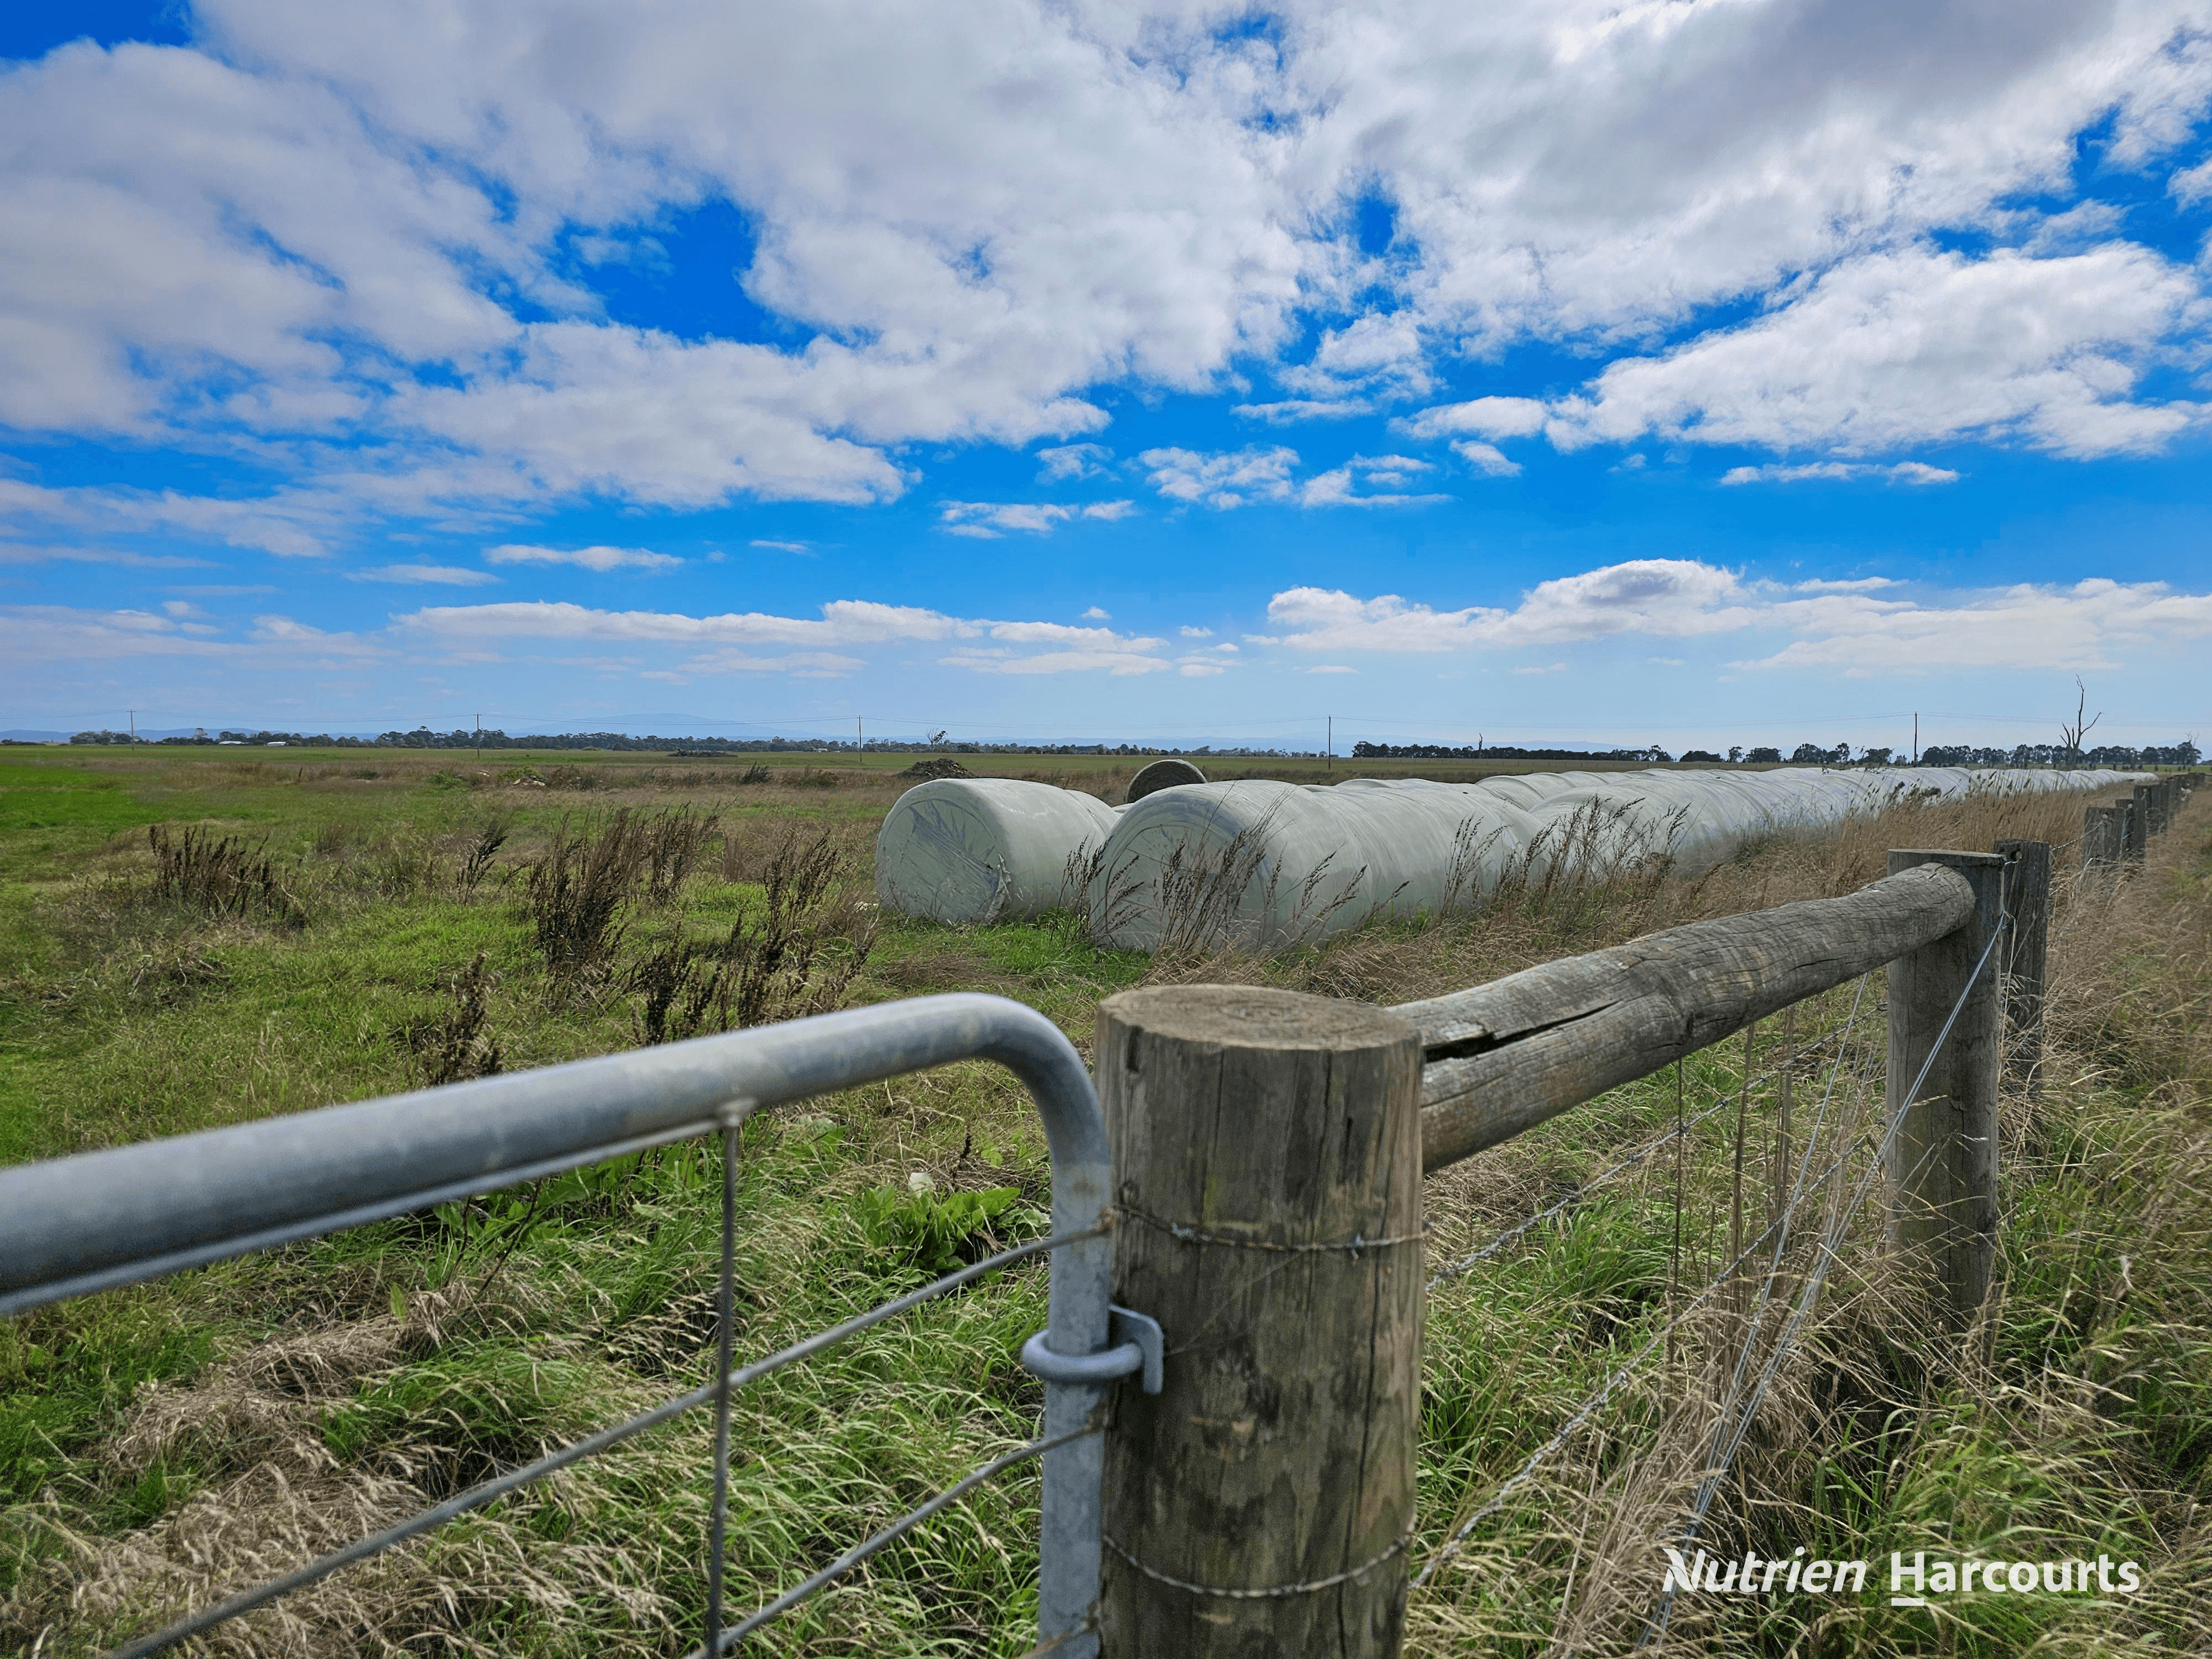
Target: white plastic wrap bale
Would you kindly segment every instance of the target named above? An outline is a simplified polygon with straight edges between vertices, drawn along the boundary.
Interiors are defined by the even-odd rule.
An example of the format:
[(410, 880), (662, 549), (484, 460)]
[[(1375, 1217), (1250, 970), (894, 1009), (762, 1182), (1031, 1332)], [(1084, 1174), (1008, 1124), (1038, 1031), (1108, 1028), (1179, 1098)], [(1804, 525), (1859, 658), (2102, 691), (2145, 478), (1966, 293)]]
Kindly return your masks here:
[(988, 778), (933, 780), (901, 794), (883, 821), (875, 848), (876, 890), (879, 902), (909, 916), (960, 925), (1024, 919), (1079, 896), (1067, 890), (1070, 860), (1085, 860), (1106, 839), (1117, 820), (1117, 811), (1093, 795), (1036, 782)]
[(1191, 786), (1161, 792), (1126, 809), (1098, 858), (1087, 896), (1092, 937), (1114, 948), (1144, 949), (1231, 943), (1258, 949), (1330, 936), (1380, 916), (1431, 913), (1476, 902), (1542, 833), (1534, 816), (1480, 786), (1358, 779), (1332, 787), (1255, 781)]

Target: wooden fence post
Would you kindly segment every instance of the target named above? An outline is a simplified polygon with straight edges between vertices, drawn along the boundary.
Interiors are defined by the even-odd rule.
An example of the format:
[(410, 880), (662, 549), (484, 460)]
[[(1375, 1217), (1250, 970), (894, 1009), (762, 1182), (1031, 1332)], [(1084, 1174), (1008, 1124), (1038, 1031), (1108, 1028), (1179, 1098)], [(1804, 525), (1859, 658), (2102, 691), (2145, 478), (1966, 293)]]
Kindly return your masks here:
[(2118, 862), (2122, 836), (2116, 832), (2115, 811), (2107, 805), (2086, 805), (2081, 845), (2080, 868), (2086, 872)]
[[(1997, 1096), (2001, 1065), (2002, 1013), (1994, 959), (1976, 975), (1984, 951), (2003, 923), (2005, 860), (1994, 854), (1892, 849), (1887, 866), (1892, 875), (1932, 861), (1960, 874), (1974, 889), (1976, 908), (1968, 923), (1888, 964), (1888, 1104), (1903, 1120), (1888, 1143), (1885, 1161), (1890, 1191), (1892, 1242), (1905, 1250), (1925, 1251), (1958, 1323), (1972, 1320), (1987, 1296), (1993, 1269), (1997, 1223)], [(1914, 1099), (1904, 1100), (1925, 1063), (1929, 1068)], [(1942, 1036), (1955, 1005), (1958, 1011), (1947, 1038)]]
[(2052, 849), (2048, 842), (2002, 838), (1996, 842), (1994, 851), (2007, 861), (2003, 886), (2008, 939), (1998, 948), (2004, 968), (2004, 1080), (2026, 1090), (2032, 1099), (2039, 1097)]
[(1217, 1659), (1262, 1654), (1394, 1659), (1402, 1638), (1418, 1432), (1423, 1285), (1419, 1038), (1412, 1023), (1390, 1011), (1262, 988), (1153, 988), (1115, 994), (1099, 1006), (1096, 1067), (1116, 1171), (1116, 1301), (1158, 1319), (1167, 1344), (1163, 1393), (1118, 1389), (1105, 1445), (1101, 1632), (1103, 1659)]
[(2137, 785), (2129, 802), (2120, 803), (2128, 809), (2125, 859), (2127, 862), (2141, 863), (2147, 855), (2148, 834), (2148, 787)]

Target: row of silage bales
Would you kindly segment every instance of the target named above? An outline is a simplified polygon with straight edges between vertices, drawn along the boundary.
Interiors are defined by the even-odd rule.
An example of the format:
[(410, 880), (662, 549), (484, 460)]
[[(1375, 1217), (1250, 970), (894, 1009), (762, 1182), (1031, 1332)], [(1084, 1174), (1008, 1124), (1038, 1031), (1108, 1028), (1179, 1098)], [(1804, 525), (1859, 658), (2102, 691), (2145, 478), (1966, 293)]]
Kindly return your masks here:
[(1324, 939), (1377, 918), (1479, 905), (1517, 860), (1533, 878), (1556, 869), (1596, 876), (1663, 855), (1689, 871), (1709, 867), (1759, 837), (1828, 833), (1853, 814), (1875, 811), (1906, 796), (1956, 796), (1975, 790), (2077, 790), (2111, 787), (2124, 775), (2106, 771), (1974, 773), (1924, 769), (1783, 769), (1762, 773), (1656, 771), (1524, 775), (1466, 785), (1361, 779), (1332, 787), (1253, 782), (1170, 788), (1126, 811), (1098, 854), (1087, 900), (1093, 937), (1119, 949), (1230, 944), (1258, 950)]
[(877, 840), (877, 890), (883, 903), (909, 915), (960, 924), (1017, 920), (1064, 903), (1085, 905), (1095, 938), (1123, 949), (1235, 942), (1255, 949), (1327, 937), (1378, 916), (1432, 913), (1480, 902), (1513, 867), (1540, 879), (1559, 864), (1590, 875), (1666, 854), (1684, 868), (1702, 869), (1768, 836), (1815, 834), (1909, 796), (1949, 796), (1990, 789), (2060, 790), (2109, 787), (2131, 777), (2115, 772), (1787, 768), (1762, 771), (1505, 774), (1473, 784), (1356, 778), (1333, 787), (1256, 781), (1169, 787), (1121, 809), (1084, 793), (1008, 779), (939, 779), (906, 792), (888, 814)]

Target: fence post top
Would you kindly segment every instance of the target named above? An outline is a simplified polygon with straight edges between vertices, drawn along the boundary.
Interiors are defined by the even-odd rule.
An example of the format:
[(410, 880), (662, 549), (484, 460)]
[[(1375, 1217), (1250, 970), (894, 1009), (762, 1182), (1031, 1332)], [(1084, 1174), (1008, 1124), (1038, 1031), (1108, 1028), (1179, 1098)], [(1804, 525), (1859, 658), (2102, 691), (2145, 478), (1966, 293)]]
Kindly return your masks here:
[(1997, 853), (1982, 853), (1948, 849), (1891, 849), (1888, 854), (1891, 873), (1896, 873), (1917, 865), (1931, 863), (1951, 866), (2000, 866), (2008, 861), (2004, 854)]
[(1100, 1004), (1100, 1015), (1169, 1038), (1241, 1048), (1345, 1051), (1420, 1041), (1413, 1022), (1390, 1009), (1266, 987), (1200, 985), (1146, 988), (1118, 993)]

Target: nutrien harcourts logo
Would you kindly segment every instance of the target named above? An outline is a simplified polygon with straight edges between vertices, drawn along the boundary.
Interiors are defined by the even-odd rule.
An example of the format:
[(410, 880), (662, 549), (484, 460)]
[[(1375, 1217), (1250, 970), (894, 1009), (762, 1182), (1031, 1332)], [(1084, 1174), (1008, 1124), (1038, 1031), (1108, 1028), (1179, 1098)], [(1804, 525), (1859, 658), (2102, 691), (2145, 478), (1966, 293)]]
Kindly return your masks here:
[[(2011, 1561), (1972, 1558), (1931, 1558), (1918, 1551), (1909, 1560), (1899, 1553), (1892, 1553), (1889, 1577), (1891, 1606), (1925, 1607), (1932, 1598), (1968, 1594), (2133, 1595), (2142, 1587), (2139, 1564), (2100, 1554), (2094, 1560)], [(1662, 1588), (1665, 1594), (1702, 1592), (1740, 1595), (1784, 1594), (1843, 1595), (1863, 1592), (1869, 1572), (1868, 1560), (1810, 1558), (1802, 1546), (1787, 1556), (1767, 1558), (1748, 1550), (1741, 1559), (1711, 1558), (1701, 1549), (1691, 1559), (1672, 1547), (1662, 1547), (1668, 1559)]]

